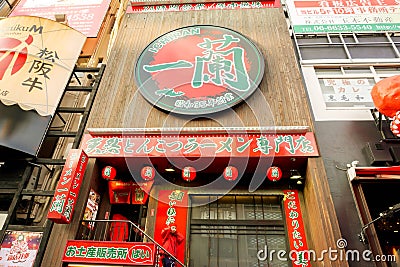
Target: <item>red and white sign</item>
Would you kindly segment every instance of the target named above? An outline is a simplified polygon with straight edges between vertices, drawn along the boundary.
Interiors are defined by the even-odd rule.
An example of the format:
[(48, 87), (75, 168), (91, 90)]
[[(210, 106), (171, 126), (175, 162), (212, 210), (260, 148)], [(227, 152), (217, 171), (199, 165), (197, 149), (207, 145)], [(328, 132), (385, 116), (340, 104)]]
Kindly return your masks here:
[(87, 0), (83, 1), (73, 0), (65, 0), (61, 1), (53, 0), (21, 0), (9, 16), (30, 15), (55, 20), (55, 14), (65, 14), (67, 19), (67, 24), (71, 27), (79, 31), (88, 37), (97, 37), (100, 28), (109, 7), (111, 0)]
[(400, 28), (400, 3), (396, 0), (354, 0), (350, 1), (342, 0), (329, 1), (297, 0), (288, 0), (286, 3), (294, 32), (299, 33), (336, 32), (352, 32), (356, 31), (361, 32), (370, 31), (398, 31)]
[(0, 266), (25, 267), (29, 267), (33, 266), (42, 237), (43, 234), (40, 232), (36, 232), (14, 231), (6, 230), (3, 240), (1, 244), (0, 255)]
[(238, 175), (238, 171), (236, 167), (232, 166), (227, 166), (224, 170), (223, 174), (225, 179), (229, 181), (233, 181), (237, 179)]
[(122, 242), (114, 242), (110, 241), (104, 242), (98, 241), (76, 240), (68, 240), (63, 256), (62, 261), (66, 262), (92, 264), (108, 264), (123, 265), (146, 266), (154, 266), (156, 249), (154, 243)]
[(56, 223), (70, 224), (73, 213), (81, 186), (88, 161), (88, 157), (82, 149), (71, 149), (69, 152), (56, 189), (48, 214), (48, 218)]
[[(154, 239), (160, 244), (162, 244), (162, 240), (161, 233), (163, 229), (167, 227), (172, 225), (176, 226), (176, 231), (183, 235), (184, 239), (186, 239), (186, 232), (188, 205), (188, 192), (181, 190), (159, 190), (158, 201)], [(176, 256), (179, 261), (184, 262), (185, 252), (185, 242), (182, 242), (178, 247)]]
[(284, 208), (286, 219), (287, 228), (291, 255), (293, 258), (292, 263), (294, 267), (298, 266), (301, 267), (311, 267), (311, 264), (308, 258), (308, 249), (304, 227), (303, 219), (301, 211), (300, 202), (297, 190), (284, 190)]
[(155, 175), (155, 169), (153, 167), (149, 166), (146, 166), (142, 168), (141, 172), (141, 176), (144, 180), (149, 181), (154, 179)]
[(240, 1), (222, 2), (216, 3), (217, 2), (199, 3), (201, 2), (193, 3), (175, 4), (177, 3), (166, 4), (165, 1), (160, 1), (160, 5), (152, 2), (153, 5), (139, 5), (144, 3), (142, 2), (137, 2), (139, 3), (128, 7), (126, 13), (152, 12), (178, 11), (186, 12), (187, 11), (212, 10), (241, 9), (254, 9), (267, 8), (280, 7), (280, 1), (273, 1)]
[(88, 134), (84, 135), (81, 148), (91, 157), (295, 157), (311, 157), (319, 155), (314, 135), (311, 131), (303, 134), (253, 134), (223, 135), (219, 134), (183, 135), (177, 135), (169, 134), (168, 136), (158, 135), (151, 135), (147, 136), (139, 135), (123, 135), (119, 134), (111, 135), (95, 135)]
[(183, 169), (182, 170), (182, 177), (185, 181), (190, 182), (194, 180), (196, 176), (196, 169), (194, 167), (188, 166)]
[(24, 110), (29, 110), (34, 109), (42, 116), (53, 115), (58, 105), (86, 39), (84, 35), (77, 31), (67, 26), (57, 22), (43, 18), (22, 16), (0, 19), (0, 101), (6, 105), (12, 105), (17, 104)]
[(267, 172), (267, 176), (269, 180), (275, 182), (280, 180), (282, 176), (282, 172), (280, 168), (275, 166), (272, 166), (268, 168)]

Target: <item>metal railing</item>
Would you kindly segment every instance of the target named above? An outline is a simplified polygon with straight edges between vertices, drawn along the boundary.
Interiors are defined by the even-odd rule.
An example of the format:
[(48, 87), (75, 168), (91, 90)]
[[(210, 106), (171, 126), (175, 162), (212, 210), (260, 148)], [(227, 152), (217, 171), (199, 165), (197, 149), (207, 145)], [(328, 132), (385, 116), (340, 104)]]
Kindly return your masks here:
[(81, 227), (79, 231), (81, 234), (81, 239), (87, 240), (100, 241), (115, 241), (138, 242), (143, 242), (143, 240), (155, 244), (156, 248), (155, 266), (158, 266), (159, 258), (161, 253), (168, 255), (168, 257), (172, 258), (175, 263), (182, 267), (188, 267), (179, 260), (156, 241), (137, 225), (129, 220), (81, 220)]

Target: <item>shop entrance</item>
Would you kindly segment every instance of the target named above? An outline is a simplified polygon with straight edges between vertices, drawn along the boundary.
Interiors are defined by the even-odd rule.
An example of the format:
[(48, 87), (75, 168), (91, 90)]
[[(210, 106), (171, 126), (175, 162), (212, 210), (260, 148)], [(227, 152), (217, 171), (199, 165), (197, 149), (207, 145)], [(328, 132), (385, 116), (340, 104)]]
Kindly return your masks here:
[(271, 260), (257, 258), (257, 253), (261, 250), (276, 251), (283, 250), (288, 251), (288, 246), (287, 242), (281, 196), (241, 195), (214, 196), (197, 195), (191, 197), (191, 207), (190, 248), (190, 266), (197, 267), (211, 266), (248, 267), (256, 267), (273, 266), (270, 264), (278, 264), (280, 266), (289, 266), (291, 261), (281, 262), (275, 256)]

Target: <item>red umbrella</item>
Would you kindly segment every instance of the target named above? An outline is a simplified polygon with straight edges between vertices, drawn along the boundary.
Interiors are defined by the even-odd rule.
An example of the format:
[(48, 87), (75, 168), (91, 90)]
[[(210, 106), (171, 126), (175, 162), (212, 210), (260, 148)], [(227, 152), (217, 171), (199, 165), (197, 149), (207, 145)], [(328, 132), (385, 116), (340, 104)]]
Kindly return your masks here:
[(400, 75), (393, 76), (383, 79), (374, 85), (371, 91), (371, 95), (375, 106), (379, 112), (389, 117), (395, 116), (396, 112), (400, 110)]

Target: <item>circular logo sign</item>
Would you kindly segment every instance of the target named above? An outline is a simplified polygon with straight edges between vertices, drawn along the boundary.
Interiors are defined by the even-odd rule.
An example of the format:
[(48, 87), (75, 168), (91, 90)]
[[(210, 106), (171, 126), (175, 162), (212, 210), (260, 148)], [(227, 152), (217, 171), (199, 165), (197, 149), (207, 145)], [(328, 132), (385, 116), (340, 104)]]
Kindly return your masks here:
[(139, 90), (146, 100), (158, 107), (169, 112), (188, 115), (197, 115), (213, 113), (232, 107), (248, 97), (257, 89), (262, 79), (264, 71), (264, 60), (262, 54), (254, 44), (244, 36), (230, 29), (215, 26), (197, 25), (177, 29), (161, 36), (148, 45), (138, 58), (135, 69), (135, 77)]

